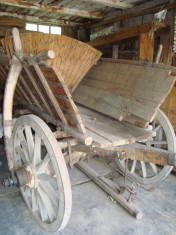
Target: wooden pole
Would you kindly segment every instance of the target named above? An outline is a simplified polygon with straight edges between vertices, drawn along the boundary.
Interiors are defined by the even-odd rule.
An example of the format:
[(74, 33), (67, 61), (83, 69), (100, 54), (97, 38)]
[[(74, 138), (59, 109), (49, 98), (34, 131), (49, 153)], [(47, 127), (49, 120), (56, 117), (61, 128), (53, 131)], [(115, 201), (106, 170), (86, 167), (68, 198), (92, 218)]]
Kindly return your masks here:
[(163, 45), (161, 44), (159, 44), (158, 49), (156, 54), (155, 63), (159, 63), (160, 61), (161, 56), (163, 48)]
[(137, 218), (138, 219), (142, 218), (143, 214), (140, 210), (137, 209), (135, 205), (131, 202), (128, 202), (124, 197), (120, 195), (113, 189), (102, 180), (101, 179), (99, 175), (87, 164), (83, 161), (82, 161), (75, 165), (82, 171), (90, 178), (101, 188), (108, 194), (113, 198), (124, 208), (131, 214)]

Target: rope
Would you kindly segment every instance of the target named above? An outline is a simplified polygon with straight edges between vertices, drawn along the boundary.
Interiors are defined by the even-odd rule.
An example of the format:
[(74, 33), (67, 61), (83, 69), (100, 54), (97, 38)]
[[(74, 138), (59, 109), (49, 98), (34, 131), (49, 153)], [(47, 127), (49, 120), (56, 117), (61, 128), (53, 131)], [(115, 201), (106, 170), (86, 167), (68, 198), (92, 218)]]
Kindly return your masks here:
[[(155, 28), (154, 22), (157, 18), (154, 17), (152, 21), (152, 27), (149, 33), (149, 36), (152, 40), (154, 36), (154, 33), (161, 25), (160, 21), (159, 23)], [(162, 11), (164, 7), (164, 4), (160, 9), (158, 13)]]

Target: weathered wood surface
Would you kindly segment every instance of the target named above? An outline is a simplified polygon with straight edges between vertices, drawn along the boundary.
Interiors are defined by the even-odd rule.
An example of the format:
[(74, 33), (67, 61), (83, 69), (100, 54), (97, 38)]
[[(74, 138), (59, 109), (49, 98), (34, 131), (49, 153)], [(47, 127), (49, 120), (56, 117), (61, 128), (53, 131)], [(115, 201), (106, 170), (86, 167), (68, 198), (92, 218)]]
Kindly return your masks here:
[[(18, 81), (16, 89), (15, 96), (19, 99), (26, 101), (26, 103), (35, 107), (38, 109), (38, 115), (43, 112), (51, 116), (56, 120), (60, 120), (63, 124), (68, 125), (77, 129), (82, 133), (85, 133), (85, 129), (82, 123), (82, 121), (76, 106), (73, 101), (70, 93), (61, 75), (56, 67), (46, 67), (41, 65), (36, 67), (32, 66), (24, 66)], [(9, 67), (7, 66), (1, 65), (0, 68), (1, 81), (4, 83), (6, 79), (8, 73)]]
[[(135, 17), (140, 16), (144, 16), (144, 15), (156, 13), (162, 10), (171, 9), (175, 8), (176, 7), (176, 3), (175, 1), (165, 4), (167, 1), (164, 0), (160, 1), (153, 0), (153, 1), (148, 2), (141, 4), (138, 6), (134, 7), (119, 14), (119, 16), (105, 20), (103, 20), (96, 22), (91, 22), (87, 24), (87, 28), (91, 28), (100, 26), (113, 23), (118, 21)], [(162, 6), (160, 5), (163, 4)]]
[(86, 1), (98, 4), (105, 6), (113, 7), (116, 8), (121, 9), (125, 9), (130, 8), (134, 6), (133, 4), (127, 3), (119, 0), (113, 1), (115, 0), (84, 0)]
[(170, 74), (175, 74), (176, 70), (175, 68), (171, 67), (153, 64), (121, 60), (105, 59), (101, 59), (100, 62), (89, 71), (76, 90), (73, 95), (73, 99), (78, 103), (101, 113), (119, 120), (124, 120), (141, 127), (146, 127), (150, 121), (152, 121), (156, 112), (170, 91), (176, 78)]
[[(117, 186), (114, 182), (104, 177), (99, 175), (94, 169), (89, 166), (89, 164), (84, 161), (80, 162), (76, 165), (76, 166), (82, 171), (90, 178), (100, 187), (109, 195), (113, 198), (123, 207), (130, 213), (138, 219), (142, 218), (143, 215), (141, 211), (140, 212), (132, 202), (128, 202), (123, 196), (119, 194)], [(112, 186), (113, 184), (113, 188)]]
[(169, 94), (162, 105), (161, 108), (168, 117), (173, 127), (175, 132), (176, 132), (176, 87), (173, 87)]
[[(141, 161), (153, 163), (159, 165), (172, 165), (169, 158), (170, 158), (172, 155), (173, 159), (175, 158), (174, 154), (176, 153), (172, 153), (169, 151), (153, 147), (149, 147), (146, 145), (141, 144), (137, 143), (133, 143), (135, 144), (131, 144), (122, 146), (116, 148), (118, 152), (119, 151), (124, 151), (125, 153), (124, 158), (128, 158), (128, 159)], [(172, 161), (175, 162), (174, 160)], [(173, 164), (174, 166), (174, 163)]]
[[(24, 56), (25, 57), (29, 56), (30, 54), (35, 55), (48, 50), (53, 50), (55, 53), (55, 57), (50, 61), (50, 65), (57, 67), (61, 74), (70, 92), (72, 93), (78, 85), (84, 76), (91, 67), (97, 62), (101, 55), (101, 52), (100, 52), (88, 45), (79, 41), (66, 36), (60, 35), (47, 34), (35, 32), (29, 32), (25, 33), (21, 33), (20, 36), (22, 44)], [(13, 53), (13, 47), (11, 37), (7, 37), (7, 41), (6, 43), (10, 48)], [(10, 58), (10, 54), (8, 50), (8, 55)], [(4, 40), (2, 40), (3, 46), (4, 44)]]
[[(75, 145), (71, 147), (71, 148), (73, 152), (75, 151), (79, 153), (81, 152), (87, 154), (88, 156), (92, 156), (107, 157), (110, 159), (116, 159), (114, 158), (121, 159), (127, 159), (140, 161), (153, 163), (159, 165), (170, 165), (175, 166), (175, 153), (165, 150), (153, 147), (150, 147), (146, 145), (138, 143), (132, 143), (134, 144), (123, 145), (121, 146), (108, 148), (104, 149), (97, 147), (88, 146), (82, 145)], [(82, 158), (82, 156), (79, 157)]]
[(103, 15), (99, 12), (90, 12), (85, 10), (73, 9), (68, 8), (59, 6), (52, 6), (44, 4), (40, 4), (32, 2), (28, 2), (19, 0), (12, 0), (14, 1), (8, 0), (1, 0), (0, 3), (1, 4), (6, 6), (22, 8), (30, 10), (39, 10), (46, 14), (51, 13), (56, 13), (69, 15), (73, 16), (77, 16), (85, 18), (102, 19), (103, 17)]
[(78, 105), (77, 104), (78, 109), (83, 121), (87, 134), (92, 137), (93, 141), (93, 144), (98, 147), (109, 147), (122, 145), (136, 142), (137, 141), (141, 141), (155, 135), (155, 133), (151, 131), (126, 123), (118, 121), (96, 112), (82, 106)]
[(121, 40), (129, 38), (138, 36), (142, 34), (148, 33), (151, 31), (149, 30), (155, 29), (155, 31), (163, 28), (167, 28), (167, 26), (163, 23), (155, 21), (153, 22), (146, 23), (138, 26), (136, 26), (131, 28), (125, 29), (121, 31), (108, 35), (97, 38), (88, 42), (88, 44), (94, 47), (98, 47), (108, 45), (109, 43), (113, 43), (118, 41)]
[(139, 60), (147, 60), (153, 62), (154, 48), (154, 36), (152, 37), (150, 36), (150, 32), (146, 32), (148, 33), (144, 33), (139, 36)]

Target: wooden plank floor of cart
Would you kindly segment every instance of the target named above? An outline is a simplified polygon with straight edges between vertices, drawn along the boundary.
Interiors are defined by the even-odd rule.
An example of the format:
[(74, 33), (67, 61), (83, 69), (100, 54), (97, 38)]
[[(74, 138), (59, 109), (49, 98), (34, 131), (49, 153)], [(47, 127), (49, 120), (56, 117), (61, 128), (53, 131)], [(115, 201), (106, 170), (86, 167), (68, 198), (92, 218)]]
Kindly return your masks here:
[[(137, 189), (138, 194), (132, 201), (142, 210), (144, 215), (141, 220), (137, 220), (117, 204), (85, 175), (75, 167), (73, 169), (69, 169), (69, 172), (72, 184), (73, 200), (73, 208), (70, 221), (68, 225), (63, 231), (54, 233), (60, 235), (124, 235), (129, 234), (133, 235), (150, 234), (165, 234), (174, 235), (176, 230), (176, 204), (175, 200), (176, 188), (176, 179), (175, 175), (171, 174), (163, 181), (158, 184), (156, 188), (148, 190), (141, 188)], [(48, 233), (41, 230), (36, 224), (23, 201), (17, 188), (13, 187), (8, 187), (6, 188), (0, 185), (0, 217), (1, 219), (0, 234), (5, 235), (17, 234), (46, 235)], [(109, 173), (108, 165), (105, 165), (102, 161), (92, 160), (90, 158), (89, 163), (99, 174), (103, 175)], [(2, 180), (7, 173), (8, 175), (5, 155), (2, 143), (0, 145), (0, 159), (3, 167), (0, 167), (0, 180)], [(119, 183), (123, 182), (124, 178), (118, 174), (113, 180)]]
[(81, 106), (77, 105), (78, 110), (80, 115), (82, 118), (83, 123), (86, 129), (87, 134), (92, 137), (93, 141), (93, 143), (95, 146), (103, 148), (117, 146), (136, 142), (137, 141), (141, 141), (153, 136), (155, 136), (155, 133), (147, 129), (141, 128), (133, 125), (129, 123), (119, 121), (94, 111), (86, 107)]

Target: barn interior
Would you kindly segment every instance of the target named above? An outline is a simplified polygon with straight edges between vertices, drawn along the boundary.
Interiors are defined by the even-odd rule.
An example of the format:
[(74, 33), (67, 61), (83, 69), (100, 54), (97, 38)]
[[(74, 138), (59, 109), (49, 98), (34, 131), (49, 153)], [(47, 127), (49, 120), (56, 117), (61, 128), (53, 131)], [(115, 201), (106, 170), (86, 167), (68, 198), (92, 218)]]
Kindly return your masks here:
[(0, 234), (62, 234), (66, 235), (89, 234), (113, 235), (118, 234), (175, 234), (176, 225), (175, 221), (176, 167), (176, 141), (175, 137), (176, 127), (176, 6), (176, 0), (71, 0), (0, 0), (0, 168), (0, 213), (1, 219)]

